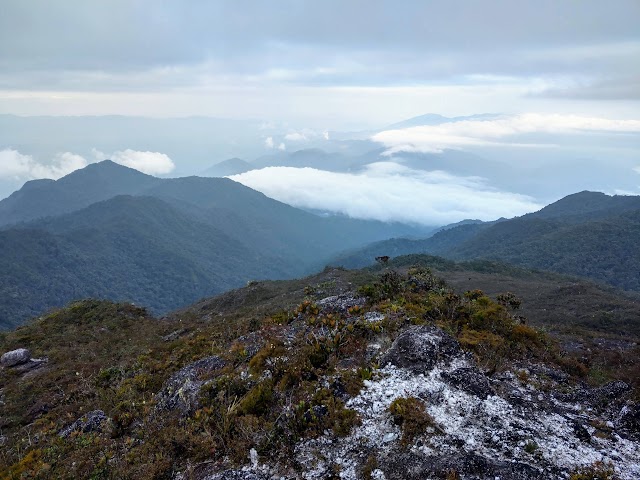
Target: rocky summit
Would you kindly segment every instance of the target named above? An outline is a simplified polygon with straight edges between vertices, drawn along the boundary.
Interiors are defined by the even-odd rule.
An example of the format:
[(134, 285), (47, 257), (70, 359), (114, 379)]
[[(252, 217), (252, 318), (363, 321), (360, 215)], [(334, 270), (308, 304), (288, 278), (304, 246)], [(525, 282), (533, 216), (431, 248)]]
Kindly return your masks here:
[[(640, 479), (640, 421), (637, 385), (602, 372), (596, 381), (583, 359), (570, 356), (551, 336), (526, 324), (513, 293), (490, 298), (478, 289), (458, 294), (423, 266), (400, 269), (384, 266), (378, 274), (331, 269), (296, 284), (251, 283), (247, 287), (157, 320), (138, 307), (93, 301), (80, 302), (9, 334), (3, 340), (1, 403), (3, 478), (163, 478), (179, 480), (358, 479), (571, 479)], [(31, 352), (48, 359), (37, 368), (22, 368), (31, 360)]]

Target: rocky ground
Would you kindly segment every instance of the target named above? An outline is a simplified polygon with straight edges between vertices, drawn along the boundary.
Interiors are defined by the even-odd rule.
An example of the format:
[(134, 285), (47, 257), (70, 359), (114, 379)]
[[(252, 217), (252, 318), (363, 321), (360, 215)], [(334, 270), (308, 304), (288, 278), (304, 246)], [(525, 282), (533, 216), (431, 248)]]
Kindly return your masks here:
[[(426, 269), (416, 268), (403, 275), (386, 271), (377, 282), (359, 289), (344, 284), (327, 295), (326, 289), (305, 287), (307, 298), (295, 309), (278, 311), (258, 321), (251, 318), (236, 337), (222, 324), (208, 320), (199, 326), (177, 318), (162, 324), (146, 318), (133, 307), (80, 304), (64, 312), (60, 325), (86, 328), (76, 338), (105, 348), (104, 360), (97, 361), (99, 347), (81, 350), (86, 363), (69, 372), (69, 359), (56, 353), (32, 359), (31, 349), (47, 353), (42, 343), (49, 336), (30, 327), (10, 341), (26, 345), (3, 353), (0, 362), (4, 374), (0, 394), (0, 421), (10, 433), (0, 435), (3, 478), (171, 478), (176, 480), (359, 479), (572, 479), (640, 479), (640, 406), (631, 385), (618, 380), (590, 386), (584, 377), (585, 366), (565, 358), (551, 339), (524, 324), (507, 302), (493, 301), (477, 289), (458, 296)], [(105, 346), (100, 343), (109, 331), (131, 341), (142, 321), (159, 330), (133, 351), (127, 340)], [(42, 386), (37, 398), (24, 397), (33, 385)], [(115, 367), (109, 363), (116, 350), (121, 359)], [(89, 375), (80, 367), (97, 362)], [(55, 319), (44, 319), (42, 325), (51, 327)], [(180, 365), (165, 376), (168, 366)]]

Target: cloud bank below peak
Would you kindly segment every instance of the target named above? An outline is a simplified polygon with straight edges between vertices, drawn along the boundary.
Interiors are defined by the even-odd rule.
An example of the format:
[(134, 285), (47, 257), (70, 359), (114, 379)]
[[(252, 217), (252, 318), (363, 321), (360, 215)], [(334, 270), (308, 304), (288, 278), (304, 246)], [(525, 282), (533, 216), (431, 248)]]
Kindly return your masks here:
[(500, 217), (512, 217), (537, 210), (543, 207), (528, 196), (496, 190), (486, 185), (482, 178), (455, 176), (442, 171), (417, 171), (392, 162), (379, 162), (368, 166), (360, 173), (335, 173), (312, 168), (272, 167), (247, 172), (230, 178), (280, 201), (301, 208), (321, 210), (345, 215), (356, 218), (427, 225), (441, 225), (467, 219), (493, 220)]
[[(487, 119), (464, 120), (434, 125), (427, 125), (382, 131), (372, 136), (372, 140), (387, 146), (387, 156), (399, 152), (412, 152), (439, 153), (446, 149), (464, 149), (468, 147), (499, 146), (534, 146), (530, 143), (522, 143), (520, 139), (528, 135), (542, 134), (547, 136), (578, 135), (600, 133), (616, 135), (621, 134), (640, 135), (640, 120), (614, 120), (603, 118), (572, 115), (527, 113)], [(543, 146), (544, 143), (536, 142), (535, 146)]]
[(6, 180), (21, 181), (39, 179), (51, 179), (56, 180), (88, 165), (102, 160), (109, 159), (117, 163), (151, 175), (161, 175), (171, 173), (175, 168), (175, 163), (165, 154), (157, 152), (139, 151), (128, 149), (105, 154), (93, 148), (91, 159), (69, 152), (58, 153), (48, 162), (43, 162), (36, 159), (31, 155), (24, 154), (12, 148), (0, 149), (0, 180)]

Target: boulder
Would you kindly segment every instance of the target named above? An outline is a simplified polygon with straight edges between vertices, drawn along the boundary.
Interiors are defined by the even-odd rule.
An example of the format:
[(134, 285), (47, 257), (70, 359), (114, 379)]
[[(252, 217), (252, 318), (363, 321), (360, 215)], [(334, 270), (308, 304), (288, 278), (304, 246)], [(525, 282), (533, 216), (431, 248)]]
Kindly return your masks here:
[(495, 394), (486, 376), (481, 373), (476, 367), (463, 367), (450, 372), (442, 372), (442, 378), (447, 382), (463, 391), (480, 398), (485, 399), (489, 396)]
[(102, 410), (95, 410), (86, 414), (79, 418), (70, 425), (59, 432), (58, 435), (63, 438), (67, 438), (74, 432), (88, 433), (91, 432), (101, 432), (103, 424), (108, 418)]
[(220, 369), (225, 366), (224, 360), (217, 356), (210, 356), (199, 360), (188, 365), (172, 375), (165, 383), (160, 391), (156, 395), (157, 404), (155, 409), (164, 410), (178, 410), (184, 415), (188, 415), (192, 413), (200, 407), (199, 399), (200, 391), (205, 382), (200, 379), (203, 375), (208, 374)]
[(31, 353), (28, 349), (24, 348), (21, 348), (4, 353), (0, 358), (0, 365), (7, 367), (12, 367), (27, 363), (31, 357)]
[(638, 437), (640, 437), (640, 403), (630, 403), (623, 406), (615, 422), (616, 426), (625, 430)]
[(424, 326), (414, 326), (407, 329), (398, 336), (387, 353), (382, 357), (382, 365), (391, 365), (408, 369), (415, 373), (423, 373), (432, 369), (438, 364), (449, 364), (453, 359), (463, 355), (459, 342), (439, 328), (432, 326), (422, 325)]

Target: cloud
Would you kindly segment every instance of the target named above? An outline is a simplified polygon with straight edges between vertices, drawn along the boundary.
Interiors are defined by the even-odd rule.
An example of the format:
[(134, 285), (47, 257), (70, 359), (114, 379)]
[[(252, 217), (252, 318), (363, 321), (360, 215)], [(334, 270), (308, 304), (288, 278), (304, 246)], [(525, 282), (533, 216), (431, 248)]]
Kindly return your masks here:
[(297, 142), (302, 142), (307, 140), (307, 137), (303, 134), (298, 132), (294, 132), (285, 135), (284, 139), (288, 141)]
[(5, 178), (18, 180), (47, 178), (52, 179), (58, 179), (78, 169), (86, 167), (88, 163), (83, 157), (73, 154), (69, 152), (59, 153), (55, 156), (50, 164), (44, 164), (37, 161), (30, 155), (21, 154), (19, 151), (11, 149), (0, 150), (0, 178)]
[(602, 118), (571, 115), (529, 113), (486, 120), (466, 120), (435, 125), (428, 125), (381, 132), (372, 136), (372, 140), (383, 144), (389, 148), (388, 155), (398, 152), (415, 152), (438, 153), (446, 149), (462, 149), (473, 146), (498, 146), (503, 145), (514, 146), (523, 145), (513, 140), (519, 136), (531, 134), (546, 134), (557, 135), (564, 134), (609, 133), (613, 134), (624, 133), (640, 134), (640, 120), (613, 120)]
[(287, 150), (286, 149), (286, 146), (282, 141), (278, 146), (278, 150), (283, 151)]
[(637, 173), (640, 174), (640, 166), (638, 166), (632, 169)]
[(392, 162), (381, 162), (370, 165), (362, 172), (356, 174), (331, 172), (309, 168), (273, 167), (247, 172), (230, 178), (278, 200), (297, 207), (323, 210), (347, 215), (356, 218), (406, 222), (428, 225), (441, 225), (469, 218), (491, 220), (501, 217), (513, 217), (542, 208), (531, 197), (493, 189), (486, 185), (482, 179), (475, 177), (459, 177), (440, 171), (416, 171)]
[(274, 148), (274, 142), (272, 137), (267, 137), (265, 140), (265, 146), (270, 149)]
[(175, 165), (169, 156), (163, 153), (146, 151), (137, 151), (129, 149), (121, 151), (116, 151), (110, 154), (106, 154), (95, 149), (91, 150), (95, 157), (99, 160), (109, 159), (117, 163), (137, 170), (144, 173), (152, 175), (161, 175), (170, 173), (175, 169)]

